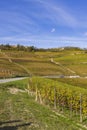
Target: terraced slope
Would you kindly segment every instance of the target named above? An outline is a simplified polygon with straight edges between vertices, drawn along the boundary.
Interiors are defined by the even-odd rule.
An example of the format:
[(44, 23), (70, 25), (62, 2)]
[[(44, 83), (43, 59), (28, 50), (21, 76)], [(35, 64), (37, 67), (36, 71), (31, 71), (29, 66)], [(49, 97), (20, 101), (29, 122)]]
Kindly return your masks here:
[[(87, 76), (87, 54), (83, 51), (68, 51), (50, 52), (51, 51), (43, 52), (34, 52), (16, 51), (10, 50), (8, 51), (1, 51), (0, 54), (0, 77), (8, 77), (25, 76), (36, 75), (40, 76), (55, 75), (72, 75)], [(53, 63), (51, 59), (53, 59), (54, 62)]]

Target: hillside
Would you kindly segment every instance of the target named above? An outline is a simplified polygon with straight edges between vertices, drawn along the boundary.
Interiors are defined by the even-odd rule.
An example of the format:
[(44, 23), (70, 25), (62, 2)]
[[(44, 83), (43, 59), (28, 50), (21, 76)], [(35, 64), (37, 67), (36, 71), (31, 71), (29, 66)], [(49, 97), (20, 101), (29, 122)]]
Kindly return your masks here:
[(29, 130), (27, 129), (36, 130), (79, 130), (79, 129), (83, 130), (87, 129), (87, 90), (87, 55), (86, 50), (78, 49), (79, 48), (47, 49), (48, 50), (32, 48), (34, 50), (26, 50), (26, 48), (12, 49), (14, 48), (7, 49), (7, 47), (5, 48), (0, 50), (0, 79), (2, 79), (9, 78), (9, 81), (11, 81), (10, 77), (11, 78), (18, 79), (15, 77), (29, 77), (25, 79), (20, 81), (16, 81), (9, 83), (0, 84), (0, 123), (1, 121), (0, 128), (1, 130), (5, 130), (9, 129), (16, 130)]
[(27, 87), (28, 79), (21, 81), (16, 81), (9, 83), (4, 84), (0, 84), (0, 120), (0, 129), (3, 130), (30, 130), (28, 129), (33, 130), (76, 130), (80, 129), (82, 130), (86, 130), (84, 126), (85, 125), (80, 125), (80, 124), (75, 122), (75, 121), (70, 120), (67, 118), (63, 116), (58, 114), (58, 113), (51, 109), (47, 106), (44, 106), (35, 101), (35, 96), (30, 94), (30, 92), (28, 95), (28, 92), (24, 90), (28, 88)]
[(11, 50), (2, 49), (0, 52), (0, 77), (2, 78), (9, 77), (26, 76), (32, 76), (30, 75), (37, 76), (47, 76), (51, 75), (58, 76), (78, 76), (86, 77), (87, 75), (86, 73), (87, 69), (86, 70), (87, 64), (87, 55), (85, 51), (85, 50), (72, 49), (58, 50), (54, 51), (47, 49), (49, 50), (43, 51), (45, 50), (35, 51), (25, 51), (10, 49)]

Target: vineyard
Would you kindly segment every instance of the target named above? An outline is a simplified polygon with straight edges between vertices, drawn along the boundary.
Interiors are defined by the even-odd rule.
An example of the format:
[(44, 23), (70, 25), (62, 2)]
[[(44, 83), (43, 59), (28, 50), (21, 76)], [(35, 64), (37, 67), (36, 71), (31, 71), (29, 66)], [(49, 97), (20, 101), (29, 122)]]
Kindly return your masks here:
[[(53, 129), (57, 130), (57, 127), (62, 130), (69, 130), (73, 130), (74, 128), (78, 130), (78, 127), (84, 129), (82, 130), (87, 129), (87, 54), (85, 50), (71, 49), (58, 50), (58, 48), (56, 51), (52, 50), (39, 50), (31, 51), (17, 50), (11, 49), (13, 50), (1, 50), (0, 53), (0, 78), (3, 78), (5, 81), (5, 78), (22, 77), (27, 77), (27, 79), (22, 81), (18, 81), (6, 84), (0, 85), (1, 87), (1, 111), (2, 118), (4, 121), (4, 116), (5, 116), (5, 120), (14, 119), (15, 116), (16, 119), (16, 110), (20, 111), (20, 115), (18, 111), (18, 116), (19, 120), (22, 113), (27, 113), (28, 114), (22, 115), (24, 122), (28, 121), (31, 117), (30, 117), (28, 112), (33, 110), (33, 114), (32, 119), (38, 117), (39, 121), (39, 125), (38, 130), (42, 130), (43, 128), (46, 130)], [(8, 103), (11, 107), (12, 113), (14, 113), (14, 117), (9, 113), (8, 116), (11, 116), (7, 118), (3, 113), (3, 109), (4, 110), (6, 115), (8, 113), (7, 110)], [(49, 112), (49, 110), (50, 110), (49, 119), (47, 123), (47, 116)], [(16, 102), (18, 105), (17, 109), (15, 107)], [(24, 109), (21, 113), (21, 106)], [(67, 123), (71, 126), (67, 128)], [(7, 106), (6, 107), (4, 102), (7, 102)], [(46, 114), (44, 111), (45, 107), (46, 109)], [(24, 119), (24, 117), (28, 118), (29, 116), (29, 119)], [(54, 126), (50, 123), (54, 122)], [(3, 99), (5, 98), (7, 94), (7, 99)], [(15, 104), (14, 102), (14, 96), (15, 97)], [(33, 102), (34, 106), (31, 106)], [(46, 119), (45, 123), (44, 123), (44, 119)], [(45, 126), (49, 125), (48, 128)], [(53, 114), (51, 118), (50, 115), (51, 117), (52, 112)], [(9, 104), (8, 101), (7, 101), (9, 98)], [(19, 102), (19, 98), (20, 96), (20, 100)], [(2, 104), (4, 103), (4, 107)], [(42, 121), (43, 119), (43, 123), (42, 125)], [(47, 124), (43, 126), (43, 124), (45, 124)], [(42, 115), (39, 114), (41, 113)], [(51, 121), (52, 117), (52, 122)], [(9, 97), (8, 96), (9, 93)]]
[(33, 78), (29, 80), (29, 88), (27, 88), (31, 91), (35, 92), (36, 97), (36, 101), (38, 101), (42, 104), (49, 105), (51, 107), (53, 107), (58, 110), (58, 112), (65, 114), (63, 115), (68, 115), (68, 117), (73, 118), (73, 117), (77, 117), (80, 122), (82, 122), (87, 119), (87, 91), (85, 91), (85, 89), (77, 87), (70, 85), (55, 81), (49, 79), (41, 78)]
[(26, 76), (27, 75), (25, 70), (22, 69), (15, 64), (8, 61), (7, 59), (1, 58), (0, 61), (0, 78), (8, 78), (13, 77)]
[[(0, 77), (2, 78), (11, 77), (24, 76), (31, 75), (31, 74), (35, 76), (45, 76), (50, 75), (55, 76), (55, 75), (59, 76), (62, 75), (66, 76), (75, 75), (83, 76), (83, 77), (87, 76), (86, 73), (87, 62), (86, 58), (87, 60), (86, 55), (87, 55), (84, 50), (65, 50), (59, 51), (59, 50), (55, 52), (56, 51), (49, 51), (49, 50), (45, 52), (43, 51), (28, 52), (19, 50), (20, 51), (16, 50), (12, 49), (14, 50), (1, 50), (0, 55)], [(55, 62), (52, 62), (52, 58), (53, 60)], [(56, 63), (58, 64), (55, 64)], [(28, 72), (30, 73), (27, 73)]]
[(35, 101), (35, 96), (31, 94), (35, 94), (33, 92), (29, 93), (26, 91), (29, 80), (28, 78), (19, 81), (9, 82), (11, 83), (0, 84), (0, 130), (77, 130), (81, 129), (82, 130), (86, 130), (86, 129), (81, 123), (81, 125), (74, 121), (64, 117), (54, 111), (48, 107), (39, 103)]

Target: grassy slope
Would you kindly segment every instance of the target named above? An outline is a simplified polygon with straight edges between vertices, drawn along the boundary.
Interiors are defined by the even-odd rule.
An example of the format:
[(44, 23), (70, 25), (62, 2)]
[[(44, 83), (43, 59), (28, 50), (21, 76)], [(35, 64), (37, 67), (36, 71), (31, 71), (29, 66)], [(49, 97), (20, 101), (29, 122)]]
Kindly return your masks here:
[(27, 85), (28, 79), (25, 79), (27, 80), (13, 82), (4, 84), (0, 84), (0, 129), (7, 130), (7, 129), (18, 130), (37, 130), (76, 130), (80, 129), (76, 124), (69, 120), (65, 118), (59, 116), (55, 113), (51, 111), (48, 107), (44, 106), (41, 105), (35, 102), (34, 97), (31, 96), (24, 92), (24, 93), (19, 92), (14, 94), (11, 94), (9, 90), (9, 88), (16, 88), (24, 90), (25, 89)]
[[(20, 71), (20, 74), (22, 74), (23, 75), (23, 72), (27, 73), (27, 72), (25, 72), (25, 70), (17, 65), (17, 64), (21, 65), (30, 71), (33, 75), (53, 75), (53, 74), (55, 75), (55, 74), (58, 74), (58, 75), (62, 73), (61, 71), (63, 71), (60, 69), (60, 67), (58, 67), (50, 62), (50, 57), (49, 56), (50, 56), (50, 53), (47, 52), (44, 56), (44, 53), (37, 53), (36, 51), (35, 53), (32, 52), (33, 53), (23, 52), (21, 51), (21, 52), (14, 52), (14, 51), (5, 51), (5, 53), (7, 56), (10, 57), (12, 60), (13, 61), (13, 66), (15, 67), (13, 68), (13, 73), (15, 71), (15, 72), (19, 72), (18, 70), (19, 67), (21, 71)], [(10, 70), (12, 72), (12, 70), (11, 69), (9, 69), (9, 66), (11, 67), (12, 65), (11, 63), (9, 63), (10, 65), (6, 64), (6, 62), (9, 62), (9, 61), (7, 61), (9, 59), (5, 57), (4, 55), (0, 57), (1, 60), (2, 60), (2, 58), (6, 58), (4, 59), (5, 60), (5, 64), (2, 61), (0, 63), (2, 65), (3, 64), (3, 67), (1, 69), (4, 70), (4, 71), (7, 70), (7, 71)], [(14, 63), (17, 63), (17, 64), (14, 64)], [(6, 64), (6, 67), (5, 67), (5, 64)], [(22, 72), (22, 71), (24, 71)]]
[(75, 71), (76, 73), (77, 74), (83, 76), (87, 76), (87, 68), (86, 70), (87, 66), (87, 54), (85, 53), (84, 55), (83, 51), (81, 54), (77, 54), (79, 53), (75, 54), (73, 53), (72, 55), (72, 53), (68, 55), (66, 55), (62, 57), (54, 58), (54, 60), (69, 68)]
[[(87, 64), (85, 63), (87, 60), (87, 54), (84, 54), (83, 51), (70, 51), (64, 50), (66, 51), (54, 52), (32, 52), (14, 51), (2, 51), (0, 54), (0, 77), (7, 77), (18, 76), (23, 76), (28, 75), (26, 69), (29, 70), (30, 74), (37, 75), (70, 75), (74, 74), (72, 73), (66, 69), (61, 67), (60, 65), (56, 65), (52, 63), (51, 62), (51, 58), (52, 58), (56, 61), (68, 68), (76, 72), (76, 76), (78, 74), (84, 76), (86, 76), (87, 70)], [(10, 63), (8, 59), (9, 58), (14, 62)], [(9, 74), (8, 75), (8, 70), (11, 73)]]

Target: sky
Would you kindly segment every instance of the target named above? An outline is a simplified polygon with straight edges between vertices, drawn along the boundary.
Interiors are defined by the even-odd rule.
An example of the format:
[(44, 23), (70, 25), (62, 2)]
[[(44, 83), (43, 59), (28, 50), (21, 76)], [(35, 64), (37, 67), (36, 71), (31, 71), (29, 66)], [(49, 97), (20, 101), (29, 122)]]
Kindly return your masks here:
[(4, 43), (15, 44), (19, 44), (29, 46), (34, 46), (40, 48), (51, 48), (69, 46), (79, 47), (83, 48), (87, 48), (87, 0), (0, 0), (0, 44)]

